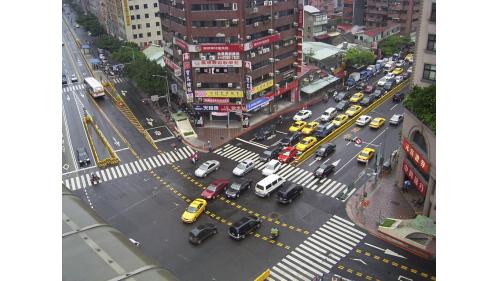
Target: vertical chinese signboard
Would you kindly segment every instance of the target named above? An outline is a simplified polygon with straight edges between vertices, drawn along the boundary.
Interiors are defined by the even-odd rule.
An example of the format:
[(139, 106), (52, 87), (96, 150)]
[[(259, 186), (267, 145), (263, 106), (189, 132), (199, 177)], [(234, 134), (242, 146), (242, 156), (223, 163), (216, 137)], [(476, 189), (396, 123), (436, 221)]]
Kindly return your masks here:
[(303, 4), (299, 4), (298, 13), (298, 17), (297, 46), (297, 54), (298, 52), (297, 59), (297, 73), (301, 73), (302, 57), (302, 53), (303, 33), (303, 25), (304, 21), (303, 14), (304, 13), (303, 8)]
[(421, 178), (418, 175), (411, 167), (405, 159), (403, 162), (403, 171), (404, 173), (413, 184), (418, 191), (425, 197), (426, 195), (427, 187), (427, 183)]
[(419, 170), (425, 174), (429, 174), (429, 166), (427, 160), (419, 153), (416, 150), (409, 141), (405, 138), (403, 138), (402, 146), (404, 150), (414, 163), (419, 169)]
[[(404, 173), (422, 195), (425, 197), (427, 189), (427, 185), (426, 181), (422, 179), (419, 175), (419, 171), (425, 175), (429, 174), (429, 166), (428, 162), (413, 146), (406, 138), (403, 138), (402, 147), (406, 153), (413, 163), (413, 165), (408, 162), (409, 161), (404, 160), (403, 165), (403, 171)], [(418, 171), (412, 167), (417, 167)]]
[(186, 98), (187, 102), (193, 102), (193, 98), (192, 79), (192, 72), (191, 65), (189, 59), (189, 53), (184, 53), (183, 56), (183, 65), (185, 77), (186, 91)]

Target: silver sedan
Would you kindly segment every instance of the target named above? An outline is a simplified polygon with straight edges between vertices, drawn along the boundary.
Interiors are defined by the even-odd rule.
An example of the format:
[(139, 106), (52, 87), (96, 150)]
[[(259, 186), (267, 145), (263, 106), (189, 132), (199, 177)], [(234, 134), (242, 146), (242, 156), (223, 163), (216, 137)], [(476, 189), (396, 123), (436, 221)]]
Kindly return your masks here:
[(220, 165), (220, 162), (216, 160), (208, 160), (198, 167), (199, 168), (195, 170), (195, 176), (200, 177), (205, 177), (210, 173), (219, 169)]
[(248, 173), (253, 170), (255, 166), (255, 162), (254, 161), (249, 159), (246, 159), (242, 161), (233, 169), (233, 174), (237, 176), (242, 176)]

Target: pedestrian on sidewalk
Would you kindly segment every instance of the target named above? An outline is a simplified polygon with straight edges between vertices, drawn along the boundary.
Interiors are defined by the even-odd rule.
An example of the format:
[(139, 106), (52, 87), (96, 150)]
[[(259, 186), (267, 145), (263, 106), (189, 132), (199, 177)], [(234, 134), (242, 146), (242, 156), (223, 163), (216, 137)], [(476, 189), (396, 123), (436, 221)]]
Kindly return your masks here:
[(211, 152), (212, 152), (212, 147), (211, 142), (209, 139), (207, 142), (208, 147), (208, 151)]
[(411, 184), (410, 179), (409, 181), (408, 179), (404, 181), (403, 193), (404, 192), (408, 192), (408, 191), (411, 186)]

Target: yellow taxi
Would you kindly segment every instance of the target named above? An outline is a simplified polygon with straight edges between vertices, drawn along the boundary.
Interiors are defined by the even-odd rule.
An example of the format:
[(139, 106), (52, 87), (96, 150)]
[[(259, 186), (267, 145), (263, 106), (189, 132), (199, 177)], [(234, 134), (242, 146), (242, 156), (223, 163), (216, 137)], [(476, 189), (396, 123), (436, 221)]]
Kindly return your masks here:
[(319, 124), (319, 122), (314, 121), (309, 123), (301, 130), (302, 133), (306, 135), (310, 135), (316, 128)]
[(355, 93), (350, 99), (350, 102), (355, 103), (361, 100), (362, 98), (363, 100), (364, 94), (361, 92), (357, 92), (359, 93)]
[(369, 127), (377, 129), (381, 127), (385, 122), (385, 118), (380, 117), (376, 117), (378, 118), (375, 118), (370, 122)]
[(405, 58), (406, 61), (413, 62), (413, 55), (414, 54), (410, 53), (406, 55)]
[(357, 114), (362, 110), (362, 106), (358, 105), (354, 105), (350, 106), (345, 112), (347, 116), (351, 117)]
[(303, 121), (296, 121), (292, 124), (293, 125), (289, 127), (289, 131), (292, 132), (296, 132), (302, 130), (307, 124), (307, 122)]
[(361, 150), (361, 151), (357, 156), (357, 161), (360, 162), (366, 163), (371, 159), (372, 159), (375, 154), (375, 149), (367, 147), (366, 147)]
[(395, 75), (401, 75), (399, 74), (403, 73), (404, 69), (402, 68), (395, 68), (391, 73)]
[(199, 198), (198, 198), (191, 202), (191, 203), (186, 209), (183, 214), (181, 218), (183, 222), (187, 223), (191, 223), (195, 222), (198, 217), (203, 213), (206, 207), (207, 203), (207, 201), (203, 199)]
[(297, 150), (302, 151), (304, 151), (308, 149), (314, 145), (317, 141), (316, 137), (308, 136), (301, 141), (295, 146)]
[(338, 114), (331, 123), (335, 126), (338, 127), (339, 127), (345, 123), (348, 119), (349, 117), (347, 115), (343, 114)]

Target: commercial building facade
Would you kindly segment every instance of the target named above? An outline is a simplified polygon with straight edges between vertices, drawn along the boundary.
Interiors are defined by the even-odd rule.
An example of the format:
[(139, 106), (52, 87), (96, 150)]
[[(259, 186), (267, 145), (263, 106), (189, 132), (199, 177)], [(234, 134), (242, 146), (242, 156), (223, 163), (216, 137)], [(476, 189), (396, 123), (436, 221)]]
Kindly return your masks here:
[(296, 73), (300, 71), (302, 34), (303, 18), (303, 4), (296, 0), (277, 0), (273, 1), (261, 0), (252, 1), (232, 0), (211, 1), (207, 0), (160, 0), (160, 12), (164, 37), (167, 69), (172, 76), (172, 91), (180, 102), (190, 103), (195, 111), (212, 116), (228, 116), (235, 117), (241, 112), (250, 112), (268, 107), (270, 111), (274, 110), (273, 103), (275, 98), (283, 97), (293, 101), (298, 99)]
[(387, 26), (390, 23), (397, 23), (401, 25), (401, 35), (409, 35), (417, 31), (417, 26), (420, 13), (420, 6), (421, 0), (395, 0), (391, 1), (383, 0), (366, 0), (366, 7), (364, 11), (364, 25), (368, 28)]
[(304, 30), (303, 40), (306, 42), (311, 41), (318, 41), (323, 40), (329, 38), (327, 34), (328, 32), (327, 23), (328, 25), (328, 17), (326, 13), (321, 11), (317, 8), (307, 4), (304, 8), (304, 26), (303, 30)]
[(419, 26), (415, 52), (413, 82), (415, 85), (422, 86), (427, 86), (436, 82), (436, 0), (422, 0), (422, 8), (421, 6), (422, 15), (419, 22)]

